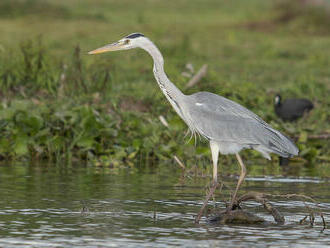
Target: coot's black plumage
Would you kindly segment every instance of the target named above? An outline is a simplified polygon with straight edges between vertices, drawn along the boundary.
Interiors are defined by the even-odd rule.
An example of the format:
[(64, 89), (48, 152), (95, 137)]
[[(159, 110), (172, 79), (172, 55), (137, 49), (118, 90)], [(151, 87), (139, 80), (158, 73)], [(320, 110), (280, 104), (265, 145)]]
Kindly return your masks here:
[(298, 99), (294, 98), (290, 99), (287, 99), (282, 102), (281, 100), (281, 96), (276, 94), (274, 108), (275, 108), (275, 112), (279, 117), (285, 121), (293, 121), (298, 119), (304, 115), (304, 113), (309, 111), (314, 108), (313, 104), (310, 100), (306, 99)]
[[(291, 99), (287, 99), (282, 102), (281, 100), (281, 96), (276, 94), (275, 99), (275, 105), (274, 103), (275, 112), (282, 120), (287, 121), (294, 121), (298, 119), (304, 115), (304, 113), (309, 111), (313, 109), (314, 107), (313, 103), (307, 99), (297, 99), (293, 98)], [(279, 163), (281, 166), (285, 166), (289, 164), (289, 160), (288, 158), (280, 157), (279, 159)]]

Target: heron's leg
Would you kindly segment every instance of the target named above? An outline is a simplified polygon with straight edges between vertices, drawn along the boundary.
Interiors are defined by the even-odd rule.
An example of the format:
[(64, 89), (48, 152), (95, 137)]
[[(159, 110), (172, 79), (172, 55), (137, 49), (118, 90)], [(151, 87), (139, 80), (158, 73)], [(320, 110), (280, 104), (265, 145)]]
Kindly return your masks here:
[(236, 152), (236, 157), (238, 161), (241, 168), (241, 171), (239, 179), (233, 196), (232, 197), (231, 202), (228, 208), (230, 211), (232, 208), (237, 195), (237, 193), (245, 177), (247, 172), (246, 173), (246, 168), (239, 154), (237, 153)]
[(200, 210), (198, 215), (196, 216), (195, 223), (199, 223), (199, 221), (202, 215), (204, 210), (207, 205), (209, 200), (213, 195), (215, 191), (218, 186), (217, 177), (217, 164), (218, 160), (219, 152), (220, 149), (218, 144), (216, 142), (212, 141), (210, 141), (210, 147), (212, 155), (213, 165), (213, 180), (209, 191), (203, 204), (203, 205)]
[(216, 142), (212, 141), (210, 141), (210, 146), (212, 155), (213, 165), (213, 184), (216, 185), (217, 181), (217, 167), (219, 152), (220, 148), (218, 144)]

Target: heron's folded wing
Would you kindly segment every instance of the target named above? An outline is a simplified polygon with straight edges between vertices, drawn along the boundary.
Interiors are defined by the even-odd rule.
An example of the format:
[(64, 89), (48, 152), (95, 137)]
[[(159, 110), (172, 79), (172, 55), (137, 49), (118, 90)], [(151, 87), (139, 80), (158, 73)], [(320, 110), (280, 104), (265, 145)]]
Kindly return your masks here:
[(261, 145), (268, 149), (275, 150), (293, 152), (297, 149), (291, 141), (279, 132), (271, 127), (259, 117), (252, 112), (237, 103), (223, 97), (207, 92), (201, 92), (190, 96), (190, 102), (187, 106), (187, 118), (189, 118), (190, 125), (203, 136), (209, 139), (223, 141), (231, 142), (244, 145)]

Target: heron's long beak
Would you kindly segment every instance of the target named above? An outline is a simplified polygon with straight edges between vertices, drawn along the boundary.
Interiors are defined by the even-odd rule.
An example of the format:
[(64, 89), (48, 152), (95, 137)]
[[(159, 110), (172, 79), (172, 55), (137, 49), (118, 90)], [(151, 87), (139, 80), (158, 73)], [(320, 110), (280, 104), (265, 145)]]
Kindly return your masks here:
[(109, 44), (105, 46), (99, 48), (91, 51), (87, 53), (90, 54), (94, 54), (105, 53), (105, 52), (121, 50), (123, 49), (123, 43), (121, 42), (114, 42), (116, 43)]

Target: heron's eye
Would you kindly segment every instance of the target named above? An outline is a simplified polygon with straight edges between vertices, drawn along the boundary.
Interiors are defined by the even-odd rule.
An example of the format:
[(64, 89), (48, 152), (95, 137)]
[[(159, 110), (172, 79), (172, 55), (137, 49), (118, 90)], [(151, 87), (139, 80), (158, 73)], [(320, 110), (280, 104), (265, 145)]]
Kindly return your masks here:
[(126, 39), (124, 42), (125, 45), (128, 45), (130, 42), (130, 40)]

